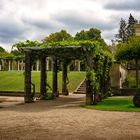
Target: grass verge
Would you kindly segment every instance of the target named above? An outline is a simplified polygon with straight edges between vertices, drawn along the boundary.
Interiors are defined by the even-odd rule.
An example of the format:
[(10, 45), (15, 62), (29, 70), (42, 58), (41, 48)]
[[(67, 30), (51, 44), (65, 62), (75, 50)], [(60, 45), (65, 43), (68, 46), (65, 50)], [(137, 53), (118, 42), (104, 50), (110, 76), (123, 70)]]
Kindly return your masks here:
[(88, 105), (84, 107), (88, 109), (93, 109), (107, 111), (116, 111), (131, 112), (140, 112), (140, 108), (136, 108), (133, 104), (132, 97), (124, 98), (112, 97), (110, 97), (100, 102), (96, 105)]

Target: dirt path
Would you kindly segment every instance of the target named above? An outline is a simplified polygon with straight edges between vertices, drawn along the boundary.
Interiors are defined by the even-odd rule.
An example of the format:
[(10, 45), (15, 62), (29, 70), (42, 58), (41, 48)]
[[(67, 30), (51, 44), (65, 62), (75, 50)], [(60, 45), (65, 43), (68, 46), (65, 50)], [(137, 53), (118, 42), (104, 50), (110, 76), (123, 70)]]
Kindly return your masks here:
[(38, 101), (34, 103), (30, 104), (26, 104), (9, 107), (0, 109), (0, 140), (140, 140), (140, 113), (113, 112), (105, 111), (90, 110), (84, 108), (80, 106), (84, 104), (84, 99), (83, 95), (71, 95), (67, 97), (63, 96), (55, 100), (47, 101)]

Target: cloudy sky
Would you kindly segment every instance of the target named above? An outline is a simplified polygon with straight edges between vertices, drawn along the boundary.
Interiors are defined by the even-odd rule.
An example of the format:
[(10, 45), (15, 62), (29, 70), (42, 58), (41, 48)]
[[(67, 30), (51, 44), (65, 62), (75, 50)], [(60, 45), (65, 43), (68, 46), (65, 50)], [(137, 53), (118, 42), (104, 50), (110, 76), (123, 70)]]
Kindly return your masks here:
[(46, 36), (54, 32), (59, 31), (63, 28), (73, 35), (83, 29), (88, 29), (92, 27), (100, 29), (102, 32), (102, 36), (108, 44), (114, 37), (114, 34), (116, 34), (118, 30), (119, 26), (119, 22), (121, 18), (128, 19), (130, 12), (138, 20), (140, 20), (140, 0), (0, 0), (0, 45), (3, 46), (6, 50), (10, 50), (12, 45), (13, 44), (19, 41), (23, 41), (27, 39), (40, 41)]

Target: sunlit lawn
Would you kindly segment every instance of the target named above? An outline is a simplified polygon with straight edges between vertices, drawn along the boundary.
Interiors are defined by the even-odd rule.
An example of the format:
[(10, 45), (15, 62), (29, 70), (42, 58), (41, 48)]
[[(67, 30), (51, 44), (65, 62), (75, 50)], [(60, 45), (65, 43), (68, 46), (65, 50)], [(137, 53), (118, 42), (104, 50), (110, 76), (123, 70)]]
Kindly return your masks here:
[[(22, 72), (12, 71), (14, 72), (2, 71), (0, 73), (0, 91), (24, 91), (24, 73)], [(74, 91), (84, 78), (85, 76), (85, 72), (68, 72), (69, 81), (68, 88), (70, 92)], [(37, 93), (38, 92), (40, 91), (40, 72), (32, 72), (32, 81), (35, 85)], [(61, 93), (62, 79), (62, 72), (58, 72), (58, 84), (59, 90)], [(51, 87), (52, 85), (52, 72), (47, 72), (47, 82)]]

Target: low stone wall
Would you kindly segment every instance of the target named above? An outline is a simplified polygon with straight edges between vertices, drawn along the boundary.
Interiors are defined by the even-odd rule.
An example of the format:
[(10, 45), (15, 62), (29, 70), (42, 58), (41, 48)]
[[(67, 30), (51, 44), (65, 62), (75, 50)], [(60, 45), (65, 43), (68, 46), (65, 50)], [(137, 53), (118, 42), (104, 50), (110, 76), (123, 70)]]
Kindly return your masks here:
[[(24, 97), (24, 92), (22, 91), (0, 91), (0, 96), (11, 96), (20, 97)], [(39, 97), (37, 96), (41, 95), (39, 93), (35, 93), (35, 96)]]
[(113, 95), (118, 96), (133, 96), (135, 93), (137, 89), (135, 88), (119, 88), (121, 89), (117, 88), (119, 89), (115, 88), (112, 88), (112, 91)]

